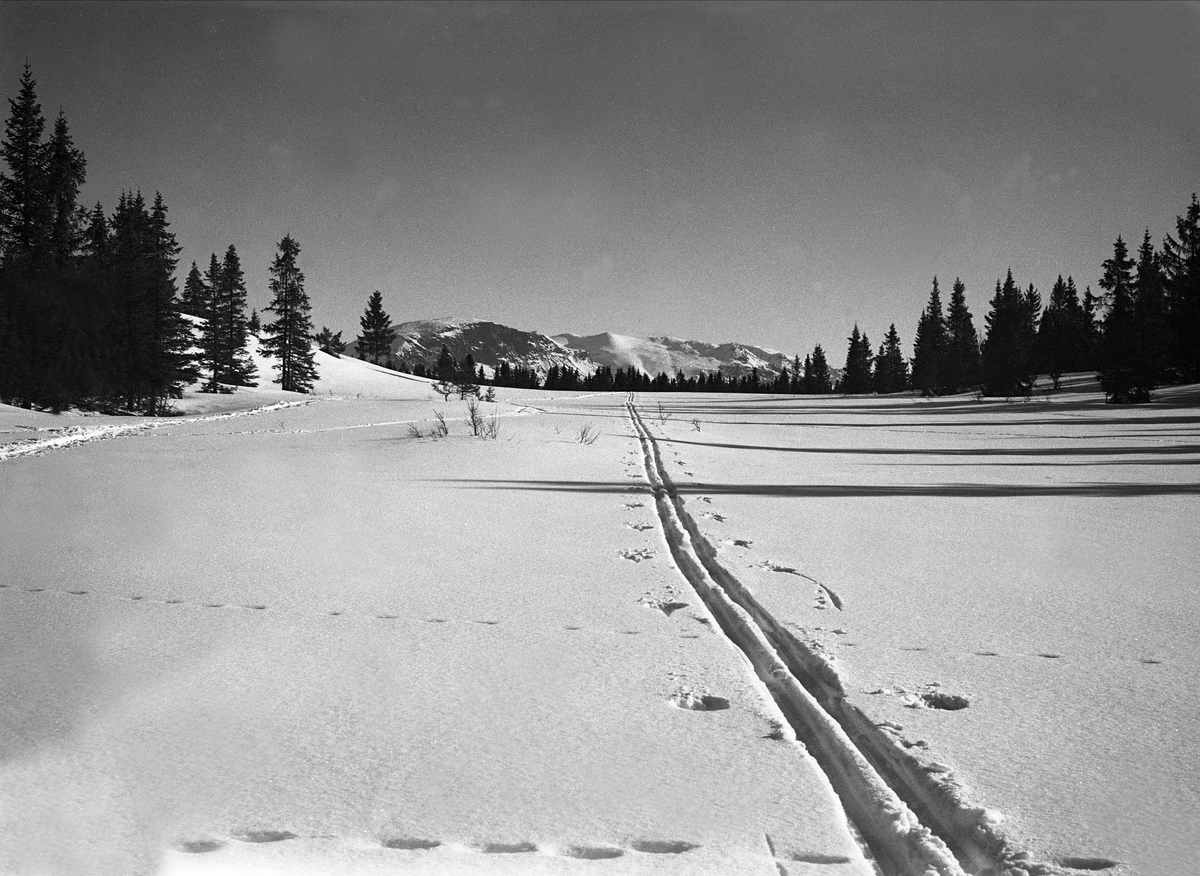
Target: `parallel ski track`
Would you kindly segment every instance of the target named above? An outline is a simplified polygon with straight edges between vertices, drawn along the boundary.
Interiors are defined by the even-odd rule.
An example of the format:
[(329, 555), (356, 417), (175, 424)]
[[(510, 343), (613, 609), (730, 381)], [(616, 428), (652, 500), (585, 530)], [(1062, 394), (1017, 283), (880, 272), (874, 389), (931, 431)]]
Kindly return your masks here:
[(762, 607), (745, 586), (717, 561), (716, 552), (686, 510), (662, 461), (656, 441), (636, 409), (632, 394), (625, 405), (642, 450), (645, 471), (653, 492), (663, 532), (677, 566), (718, 621), (723, 633), (744, 653), (797, 734), (829, 778), (846, 811), (887, 876), (1042, 873), (1055, 871), (1032, 863), (1024, 855), (1013, 851), (987, 811), (971, 805), (957, 785), (940, 783), (923, 771), (898, 743), (857, 708), (849, 705), (839, 677), (829, 664), (800, 641)]

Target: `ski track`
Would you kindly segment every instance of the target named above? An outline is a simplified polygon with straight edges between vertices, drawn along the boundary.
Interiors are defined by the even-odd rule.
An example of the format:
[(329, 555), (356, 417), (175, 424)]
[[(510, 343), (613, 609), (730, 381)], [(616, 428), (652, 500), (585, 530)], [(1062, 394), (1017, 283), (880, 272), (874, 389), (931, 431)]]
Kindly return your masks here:
[(321, 399), (313, 398), (292, 402), (281, 402), (257, 408), (218, 414), (178, 418), (164, 418), (128, 424), (109, 424), (91, 427), (71, 427), (48, 430), (61, 433), (49, 438), (31, 440), (0, 445), (0, 461), (75, 446), (89, 442), (133, 434), (137, 434), (168, 426), (212, 422), (268, 413), (289, 408), (305, 406)]
[[(715, 618), (726, 637), (743, 652), (779, 708), (828, 777), (852, 822), (886, 876), (955, 876), (968, 872), (985, 876), (1051, 874), (1059, 869), (1030, 861), (1028, 855), (1013, 848), (999, 825), (1000, 815), (973, 804), (951, 771), (924, 766), (905, 749), (892, 726), (876, 725), (867, 715), (848, 703), (841, 679), (826, 658), (797, 638), (763, 608), (745, 586), (717, 561), (717, 548), (704, 537), (673, 485), (653, 435), (637, 410), (631, 393), (625, 406), (639, 444), (665, 538), (677, 567)], [(834, 593), (815, 581), (834, 600)]]
[[(150, 421), (127, 424), (109, 424), (91, 427), (81, 426), (36, 430), (56, 432), (54, 437), (13, 442), (0, 445), (0, 461), (62, 449), (100, 440), (149, 432), (163, 427), (213, 422), (246, 416), (265, 414), (289, 408), (305, 406), (320, 401), (333, 401), (346, 400), (342, 397), (318, 397), (292, 402), (282, 402), (262, 407), (219, 414), (175, 418), (161, 418)], [(230, 433), (234, 435), (263, 434), (307, 434), (399, 426), (432, 421), (428, 418), (362, 423), (312, 429), (256, 429)], [(527, 406), (521, 406), (517, 410), (491, 412), (486, 416), (505, 417), (524, 416), (544, 412)], [(446, 422), (464, 422), (467, 417), (446, 417)]]

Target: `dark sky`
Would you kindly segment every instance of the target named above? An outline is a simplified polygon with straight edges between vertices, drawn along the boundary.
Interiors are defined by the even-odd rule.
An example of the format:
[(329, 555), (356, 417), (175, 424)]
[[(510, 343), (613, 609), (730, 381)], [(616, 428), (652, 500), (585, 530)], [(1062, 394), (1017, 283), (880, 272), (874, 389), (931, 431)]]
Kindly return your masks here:
[(711, 341), (739, 340), (801, 353), (820, 341), (839, 364), (855, 320), (877, 344), (894, 320), (907, 347), (935, 273), (945, 289), (961, 275), (979, 328), (995, 282), (1011, 266), (1017, 281), (1048, 291), (1060, 271), (1092, 286), (1117, 234), (1139, 243), (1145, 227), (1160, 240), (1200, 186), (1200, 3), (788, 4), (118, 3), (0, 4), (0, 81), (11, 98), (28, 57), (49, 119), (62, 107), (90, 166), (83, 200), (112, 209), (123, 187), (162, 192), (184, 251), (179, 273), (233, 243), (242, 257), (253, 306), (267, 304), (267, 267), (283, 234), (298, 238), (316, 322), (354, 336), (368, 294), (378, 288), (394, 320), (467, 315), (549, 332), (667, 334)]

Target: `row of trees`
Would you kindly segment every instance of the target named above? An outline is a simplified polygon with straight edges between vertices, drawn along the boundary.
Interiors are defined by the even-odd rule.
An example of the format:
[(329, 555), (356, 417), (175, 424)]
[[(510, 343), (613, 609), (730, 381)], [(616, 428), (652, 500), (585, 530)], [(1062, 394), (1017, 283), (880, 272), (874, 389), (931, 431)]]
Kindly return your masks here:
[[(245, 317), (245, 283), (236, 251), (231, 245), (222, 262), (213, 257), (207, 275), (201, 276), (194, 263), (181, 298), (177, 293), (175, 275), (180, 249), (160, 193), (148, 206), (140, 192), (122, 192), (111, 216), (98, 203), (89, 211), (76, 203), (88, 168), (84, 154), (73, 143), (65, 115), (60, 112), (51, 137), (44, 141), (45, 124), (30, 67), (26, 65), (17, 97), (12, 100), (0, 152), (8, 171), (0, 174), (0, 401), (59, 410), (71, 405), (155, 415), (169, 411), (169, 399), (179, 397), (184, 385), (207, 373), (207, 387), (254, 383), (254, 369), (245, 352), (249, 322)], [(287, 236), (271, 269), (272, 311), (277, 318), (265, 327), (263, 350), (280, 358), (278, 382), (286, 389), (306, 391), (313, 382), (309, 304), (295, 260), (300, 248)], [(198, 343), (185, 312), (207, 320)]]

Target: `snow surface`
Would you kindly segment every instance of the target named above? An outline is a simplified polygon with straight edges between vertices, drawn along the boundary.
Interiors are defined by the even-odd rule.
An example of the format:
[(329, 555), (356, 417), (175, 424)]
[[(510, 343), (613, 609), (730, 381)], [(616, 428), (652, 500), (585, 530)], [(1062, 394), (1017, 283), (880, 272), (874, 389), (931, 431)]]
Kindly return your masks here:
[[(498, 441), (469, 437), (463, 402), (443, 402), (424, 381), (322, 354), (314, 397), (266, 388), (182, 399), (181, 417), (150, 420), (43, 414), (0, 406), (0, 869), (2, 874), (403, 873), (871, 873), (829, 780), (783, 720), (785, 668), (763, 679), (752, 652), (785, 629), (821, 664), (885, 745), (842, 733), (962, 803), (975, 832), (1002, 837), (1029, 862), (1143, 876), (1187, 873), (1200, 854), (1198, 661), (1200, 389), (1166, 390), (1159, 405), (1108, 407), (1085, 376), (1028, 404), (967, 399), (639, 395), (637, 429), (620, 395), (500, 391)], [(756, 620), (736, 605), (717, 620), (696, 587), (710, 581), (767, 612)], [(436, 410), (448, 417), (450, 438), (410, 438), (410, 425), (428, 434)], [(733, 622), (759, 637), (739, 651), (722, 631)], [(90, 439), (33, 448), (67, 426)], [(814, 754), (840, 732), (834, 727), (809, 739)], [(576, 440), (585, 425), (601, 433), (594, 445)], [(110, 426), (136, 427), (101, 441)]]

